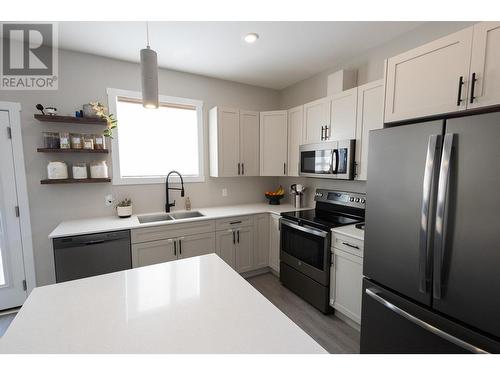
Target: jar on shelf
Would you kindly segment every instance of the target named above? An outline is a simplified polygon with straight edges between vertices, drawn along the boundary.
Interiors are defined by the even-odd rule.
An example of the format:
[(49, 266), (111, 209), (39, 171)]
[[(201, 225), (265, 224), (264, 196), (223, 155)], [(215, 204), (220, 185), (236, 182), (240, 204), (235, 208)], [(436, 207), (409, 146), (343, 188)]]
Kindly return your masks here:
[(92, 162), (90, 165), (90, 174), (91, 178), (108, 178), (108, 167), (106, 161), (95, 161), (97, 162)]
[(63, 161), (52, 161), (48, 163), (47, 167), (48, 179), (67, 179), (68, 177), (68, 169), (66, 163)]
[(87, 169), (87, 164), (82, 162), (78, 162), (80, 163), (74, 163), (72, 167), (72, 172), (74, 180), (75, 179), (86, 179), (88, 178)]
[(58, 149), (60, 146), (60, 142), (59, 135), (58, 133), (48, 132), (43, 132), (44, 143), (44, 147), (48, 149)]
[(74, 149), (82, 149), (83, 145), (83, 138), (81, 134), (73, 133), (70, 135), (71, 139), (71, 148)]
[(98, 150), (102, 150), (105, 149), (105, 138), (103, 135), (99, 134), (95, 134), (94, 137), (94, 149)]
[(70, 133), (66, 132), (60, 132), (59, 134), (60, 144), (60, 148), (63, 149), (69, 149), (71, 148)]
[(93, 150), (94, 148), (94, 136), (92, 135), (84, 135), (83, 138), (83, 148), (89, 150)]

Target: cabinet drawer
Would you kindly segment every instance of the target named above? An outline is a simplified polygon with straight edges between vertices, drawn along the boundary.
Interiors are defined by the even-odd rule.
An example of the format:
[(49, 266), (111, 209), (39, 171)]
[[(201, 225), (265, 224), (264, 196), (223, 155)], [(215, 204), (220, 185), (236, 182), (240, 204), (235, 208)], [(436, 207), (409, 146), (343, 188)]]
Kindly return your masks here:
[(216, 220), (216, 229), (217, 231), (246, 226), (253, 226), (253, 216), (238, 216), (234, 217), (221, 219)]
[(333, 233), (332, 242), (332, 247), (336, 249), (342, 250), (354, 255), (362, 257), (363, 256), (364, 246), (363, 241), (348, 236), (340, 235), (342, 234)]
[(206, 233), (215, 231), (215, 224), (214, 220), (204, 220), (189, 223), (175, 224), (136, 229), (131, 230), (131, 237), (132, 243), (138, 243), (159, 240), (202, 233)]

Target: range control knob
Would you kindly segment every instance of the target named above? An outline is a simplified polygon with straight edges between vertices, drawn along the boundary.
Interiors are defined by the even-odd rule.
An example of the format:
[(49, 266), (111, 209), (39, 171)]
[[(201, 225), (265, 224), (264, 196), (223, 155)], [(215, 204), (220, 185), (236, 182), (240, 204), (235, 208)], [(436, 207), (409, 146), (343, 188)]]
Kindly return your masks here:
[(361, 199), (361, 203), (363, 204), (367, 201), (365, 199)]
[(356, 198), (355, 201), (357, 203), (361, 202), (360, 201), (360, 198)]
[(350, 197), (349, 201), (350, 199), (350, 202), (354, 202), (354, 197)]

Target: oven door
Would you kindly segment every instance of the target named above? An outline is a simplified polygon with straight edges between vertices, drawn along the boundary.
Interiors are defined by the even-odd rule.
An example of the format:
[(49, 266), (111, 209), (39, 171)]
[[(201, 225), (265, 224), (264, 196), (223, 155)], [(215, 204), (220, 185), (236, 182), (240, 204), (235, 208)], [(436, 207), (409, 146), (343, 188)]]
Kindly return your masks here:
[(329, 178), (335, 178), (338, 161), (338, 155), (337, 148), (338, 142), (332, 141), (315, 144), (311, 144), (301, 145), (299, 149), (300, 155), (300, 175), (303, 176)]
[(329, 253), (330, 241), (330, 233), (313, 227), (299, 225), (292, 221), (282, 218), (281, 223), (280, 260), (290, 266), (325, 286), (329, 285), (330, 259)]

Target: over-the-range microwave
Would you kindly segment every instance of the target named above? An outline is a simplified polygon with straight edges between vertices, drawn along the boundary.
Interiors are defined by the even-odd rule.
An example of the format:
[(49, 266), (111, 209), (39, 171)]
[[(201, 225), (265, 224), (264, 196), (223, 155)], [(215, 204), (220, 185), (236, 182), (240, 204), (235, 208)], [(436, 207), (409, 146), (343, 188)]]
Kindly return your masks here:
[(342, 140), (340, 141), (330, 141), (318, 143), (300, 145), (299, 150), (300, 154), (299, 169), (301, 176), (312, 177), (336, 179), (345, 179), (349, 180), (354, 178), (354, 156), (355, 140)]

